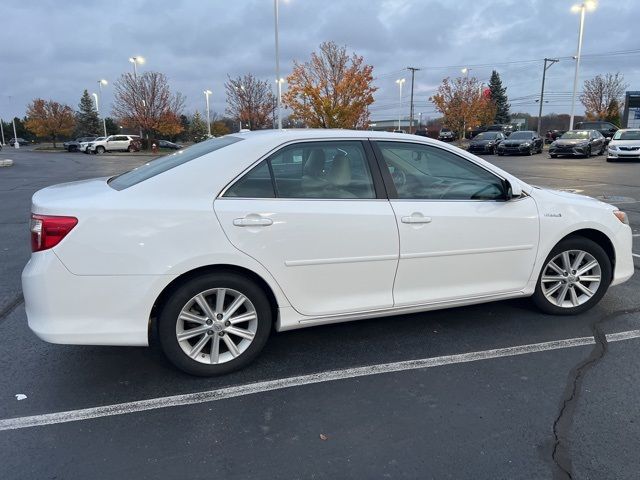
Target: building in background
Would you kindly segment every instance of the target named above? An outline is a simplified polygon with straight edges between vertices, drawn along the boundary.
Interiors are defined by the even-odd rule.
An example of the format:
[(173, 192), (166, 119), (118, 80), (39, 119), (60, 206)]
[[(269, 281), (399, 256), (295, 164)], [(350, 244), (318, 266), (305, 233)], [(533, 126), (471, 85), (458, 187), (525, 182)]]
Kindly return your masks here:
[(625, 97), (624, 109), (621, 128), (640, 128), (640, 91), (627, 91)]

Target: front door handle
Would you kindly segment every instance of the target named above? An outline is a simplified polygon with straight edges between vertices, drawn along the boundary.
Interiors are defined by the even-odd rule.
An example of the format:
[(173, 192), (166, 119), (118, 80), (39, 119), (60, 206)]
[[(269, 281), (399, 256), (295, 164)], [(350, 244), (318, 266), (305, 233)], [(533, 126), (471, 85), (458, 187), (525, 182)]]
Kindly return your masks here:
[(421, 214), (417, 213), (413, 213), (413, 214), (409, 216), (405, 216), (401, 217), (401, 219), (402, 223), (409, 224), (422, 224), (429, 223), (432, 221), (431, 217), (426, 217)]
[(269, 226), (273, 224), (273, 220), (269, 218), (266, 218), (258, 216), (249, 216), (242, 218), (237, 218), (232, 221), (234, 226), (242, 227), (265, 226)]

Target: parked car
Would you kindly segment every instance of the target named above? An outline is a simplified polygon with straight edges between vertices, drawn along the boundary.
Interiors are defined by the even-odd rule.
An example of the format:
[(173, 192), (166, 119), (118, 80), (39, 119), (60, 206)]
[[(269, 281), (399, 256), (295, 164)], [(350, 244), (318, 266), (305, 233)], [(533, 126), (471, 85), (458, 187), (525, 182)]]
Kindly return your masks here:
[(546, 132), (545, 137), (545, 142), (546, 144), (550, 144), (554, 141), (556, 140), (563, 135), (566, 131), (567, 130), (561, 130), (553, 129), (555, 130), (550, 130)]
[(587, 121), (585, 122), (578, 122), (575, 126), (575, 130), (598, 130), (603, 136), (607, 138), (611, 138), (619, 128), (612, 123), (604, 121)]
[(579, 156), (588, 158), (593, 154), (602, 155), (606, 148), (606, 144), (604, 136), (598, 130), (571, 130), (566, 132), (549, 146), (549, 153), (551, 158), (555, 158), (559, 156)]
[(513, 125), (509, 124), (494, 124), (494, 125), (487, 126), (486, 131), (497, 131), (502, 132), (507, 138), (512, 133), (515, 131), (515, 127)]
[(419, 129), (415, 131), (415, 135), (426, 137), (428, 137), (428, 130), (426, 129)]
[(533, 187), (462, 149), (425, 137), (371, 131), (294, 129), (233, 134), (205, 141), (117, 176), (63, 184), (38, 191), (32, 198), (31, 235), (32, 255), (21, 276), (29, 326), (41, 339), (56, 343), (108, 345), (147, 345), (150, 337), (157, 338), (165, 354), (178, 368), (195, 375), (223, 374), (244, 366), (257, 356), (274, 328), (281, 331), (326, 324), (530, 296), (541, 311), (556, 315), (580, 314), (597, 304), (610, 286), (624, 282), (633, 275), (632, 234), (626, 215), (615, 207), (585, 196)]
[(512, 133), (508, 138), (500, 143), (497, 148), (497, 153), (501, 156), (507, 154), (525, 154), (532, 155), (535, 153), (541, 153), (543, 149), (543, 140), (533, 131), (524, 130)]
[(502, 132), (496, 131), (485, 131), (475, 136), (470, 142), (468, 147), (468, 151), (474, 153), (487, 153), (493, 155), (495, 154), (499, 144), (507, 138)]
[(20, 146), (25, 146), (30, 144), (30, 142), (22, 138), (18, 137), (17, 139), (15, 138), (11, 138), (8, 143), (11, 146), (15, 146), (16, 140), (18, 144)]
[(640, 159), (640, 129), (619, 129), (613, 136), (612, 140), (609, 142), (607, 150), (608, 150), (607, 161), (609, 162), (626, 159)]
[(402, 129), (397, 129), (393, 130), (393, 133), (404, 133), (402, 134), (406, 133), (406, 131)]
[(101, 140), (97, 140), (89, 143), (87, 150), (91, 153), (101, 154), (112, 151), (127, 151), (132, 152), (140, 150), (139, 136), (135, 135), (111, 135)]
[(438, 138), (438, 140), (448, 142), (453, 141), (457, 139), (457, 134), (448, 128), (442, 128), (439, 133)]
[(87, 143), (95, 140), (99, 137), (93, 136), (87, 137), (82, 137), (63, 143), (63, 147), (70, 152), (75, 152), (80, 151), (80, 147), (81, 143), (85, 142)]
[(480, 126), (474, 128), (469, 131), (468, 138), (472, 139), (476, 137), (479, 134), (486, 131), (487, 130), (487, 126)]
[(80, 142), (78, 147), (78, 151), (87, 154), (91, 153), (89, 150), (89, 145), (94, 142), (98, 142), (106, 139), (107, 137), (101, 136), (103, 137), (97, 137), (93, 139), (93, 140)]
[(171, 149), (178, 150), (184, 148), (183, 146), (166, 140), (158, 140), (157, 143), (158, 147), (161, 148)]

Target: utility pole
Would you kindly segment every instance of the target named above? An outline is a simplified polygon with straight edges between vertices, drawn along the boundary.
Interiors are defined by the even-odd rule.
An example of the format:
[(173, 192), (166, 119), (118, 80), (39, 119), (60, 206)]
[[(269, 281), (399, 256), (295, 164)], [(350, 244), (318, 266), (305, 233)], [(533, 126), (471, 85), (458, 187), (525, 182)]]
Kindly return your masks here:
[(541, 90), (538, 120), (538, 126), (537, 130), (538, 136), (541, 136), (542, 114), (543, 103), (544, 93), (546, 74), (547, 69), (551, 67), (555, 63), (559, 62), (559, 59), (554, 59), (544, 58), (544, 64)]
[(409, 130), (409, 134), (413, 133), (414, 108), (414, 80), (415, 72), (420, 70), (420, 68), (411, 67), (407, 67), (407, 70), (411, 71), (411, 83), (410, 106), (410, 111)]
[(0, 118), (0, 123), (1, 141), (0, 146), (1, 146), (5, 145), (5, 141), (4, 130), (3, 121), (1, 117)]

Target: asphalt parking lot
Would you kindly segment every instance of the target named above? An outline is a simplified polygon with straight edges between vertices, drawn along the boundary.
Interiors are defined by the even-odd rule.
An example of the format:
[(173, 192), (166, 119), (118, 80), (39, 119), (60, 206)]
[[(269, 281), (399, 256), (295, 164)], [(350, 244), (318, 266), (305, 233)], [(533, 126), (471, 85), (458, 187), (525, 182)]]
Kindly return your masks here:
[[(0, 477), (9, 479), (192, 478), (449, 478), (456, 479), (507, 478), (637, 479), (640, 466), (637, 443), (640, 436), (640, 275), (610, 290), (598, 306), (584, 315), (568, 318), (540, 315), (525, 299), (447, 310), (334, 325), (272, 335), (262, 355), (249, 368), (221, 378), (192, 378), (173, 369), (156, 348), (87, 347), (52, 345), (40, 341), (28, 330), (20, 288), (20, 273), (30, 254), (28, 223), (31, 195), (40, 188), (61, 182), (114, 174), (147, 161), (149, 157), (32, 152), (7, 148), (0, 152), (0, 159), (13, 158), (14, 166), (0, 169), (0, 399)], [(530, 157), (484, 157), (531, 184), (569, 190), (609, 200), (627, 212), (634, 230), (634, 252), (640, 256), (640, 163), (605, 163), (603, 156), (586, 159), (549, 159), (547, 153)]]

